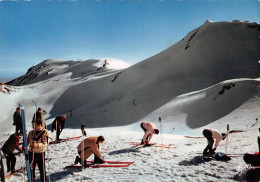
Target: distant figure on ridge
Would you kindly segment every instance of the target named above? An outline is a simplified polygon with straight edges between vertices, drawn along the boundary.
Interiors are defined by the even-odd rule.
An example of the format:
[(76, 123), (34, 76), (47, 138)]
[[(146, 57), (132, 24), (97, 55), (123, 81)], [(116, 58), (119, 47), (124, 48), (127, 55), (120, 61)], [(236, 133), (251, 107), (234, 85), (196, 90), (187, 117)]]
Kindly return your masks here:
[(2, 150), (6, 158), (7, 170), (7, 172), (11, 172), (13, 174), (15, 171), (16, 158), (13, 152), (14, 152), (15, 148), (16, 149), (20, 152), (22, 153), (22, 149), (19, 146), (19, 140), (21, 135), (17, 133), (15, 133), (11, 135), (5, 143), (2, 148)]
[(22, 120), (21, 114), (21, 110), (20, 107), (17, 107), (16, 110), (13, 115), (13, 125), (16, 126), (15, 133), (23, 133)]
[(155, 134), (159, 134), (159, 131), (153, 123), (149, 122), (142, 122), (140, 125), (142, 129), (143, 129), (145, 133), (141, 142), (141, 144), (150, 145), (149, 143), (154, 133)]
[(106, 66), (106, 65), (110, 64), (106, 61), (108, 60), (105, 60), (102, 67), (105, 68)]
[(101, 68), (100, 66), (97, 70), (101, 70), (103, 67), (103, 70), (106, 66), (106, 65), (110, 64), (106, 61), (108, 60), (105, 60)]
[(77, 163), (81, 163), (84, 167), (87, 165), (86, 159), (88, 159), (93, 153), (94, 155), (94, 162), (97, 163), (104, 163), (104, 161), (99, 157), (101, 157), (101, 153), (99, 150), (99, 144), (104, 142), (104, 140), (105, 140), (103, 136), (98, 136), (100, 137), (89, 137), (82, 141), (77, 147), (78, 152), (79, 156), (76, 156), (76, 158), (74, 164), (75, 166)]
[(60, 139), (59, 137), (64, 127), (66, 118), (66, 115), (60, 115), (62, 116), (57, 116), (53, 122), (52, 125), (52, 133), (55, 129), (56, 133), (56, 141), (59, 141)]
[(45, 160), (45, 152), (47, 148), (48, 144), (48, 140), (49, 134), (48, 130), (43, 128), (41, 120), (36, 120), (35, 124), (34, 122), (35, 128), (28, 133), (27, 142), (29, 146), (29, 159), (31, 166), (31, 171), (32, 181), (36, 180), (35, 179), (35, 173), (36, 163), (38, 166), (40, 174), (40, 178), (42, 182), (45, 182), (46, 180)]
[[(225, 133), (221, 133), (216, 130), (212, 129), (204, 129), (203, 132), (204, 138), (205, 136), (208, 142), (208, 145), (206, 147), (203, 152), (203, 156), (210, 156), (214, 154), (221, 140), (224, 140), (226, 138), (226, 134)], [(216, 140), (215, 142), (215, 146), (213, 150), (213, 148), (214, 140)]]
[(34, 129), (34, 124), (36, 120), (38, 122), (41, 121), (42, 125), (46, 130), (47, 128), (44, 117), (44, 115), (48, 113), (47, 112), (41, 108), (39, 107), (35, 114), (34, 115), (32, 119), (32, 125)]

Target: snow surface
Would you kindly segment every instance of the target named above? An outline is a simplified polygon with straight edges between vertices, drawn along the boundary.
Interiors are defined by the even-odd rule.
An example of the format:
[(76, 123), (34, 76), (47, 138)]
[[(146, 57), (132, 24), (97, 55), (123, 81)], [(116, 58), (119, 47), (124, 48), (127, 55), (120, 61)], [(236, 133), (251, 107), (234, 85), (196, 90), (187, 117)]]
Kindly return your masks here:
[[(12, 116), (19, 102), (25, 107), (27, 130), (31, 130), (30, 122), (36, 107), (33, 102), (48, 112), (45, 117), (49, 128), (56, 115), (67, 114), (65, 130), (61, 133), (61, 138), (80, 136), (80, 125), (85, 123), (88, 136), (96, 136), (103, 135), (106, 140), (101, 146), (102, 156), (105, 160), (128, 161), (136, 161), (126, 168), (77, 169), (65, 169), (64, 167), (73, 163), (77, 152), (76, 147), (82, 139), (48, 146), (47, 156), (53, 158), (47, 166), (48, 175), (51, 181), (213, 181), (243, 181), (245, 166), (241, 155), (234, 154), (255, 153), (258, 149), (256, 141), (260, 124), (255, 122), (259, 116), (260, 111), (259, 102), (260, 89), (259, 38), (259, 24), (238, 21), (232, 22), (212, 22), (208, 21), (200, 27), (192, 31), (176, 44), (162, 52), (132, 66), (113, 58), (102, 58), (83, 61), (77, 60), (64, 61), (50, 59), (30, 68), (26, 74), (8, 83), (10, 85), (0, 85), (0, 106), (0, 120), (1, 128), (0, 147), (14, 130), (12, 123)], [(231, 130), (242, 130), (246, 132), (230, 134), (228, 141), (228, 152), (233, 159), (228, 162), (219, 162), (215, 161), (205, 162), (201, 160), (200, 155), (207, 143), (205, 138), (187, 138), (183, 136), (202, 136), (201, 132), (205, 128), (214, 128), (224, 133), (229, 123)], [(152, 142), (167, 144), (172, 144), (177, 148), (141, 147), (128, 145), (128, 141), (139, 142), (144, 134), (139, 124), (143, 121), (152, 121), (158, 128), (161, 134), (153, 136)], [(17, 168), (24, 165), (24, 157), (17, 157)], [(225, 152), (225, 140), (216, 151)], [(104, 68), (98, 70), (103, 64), (106, 59), (109, 64)], [(10, 181), (23, 179), (22, 175), (18, 177), (13, 177)], [(163, 122), (157, 121), (160, 116)], [(51, 137), (56, 138), (54, 132)]]

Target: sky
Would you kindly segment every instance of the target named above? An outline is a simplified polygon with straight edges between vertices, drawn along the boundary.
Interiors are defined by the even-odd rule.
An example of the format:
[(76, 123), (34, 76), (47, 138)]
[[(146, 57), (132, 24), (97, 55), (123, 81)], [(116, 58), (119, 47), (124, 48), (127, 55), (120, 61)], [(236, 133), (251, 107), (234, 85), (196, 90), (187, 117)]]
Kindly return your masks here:
[(245, 20), (260, 23), (260, 0), (74, 0), (20, 0), (14, 1), (0, 0), (0, 77), (17, 77), (26, 73), (29, 68), (47, 59), (72, 60), (85, 60), (99, 58), (106, 58), (110, 57), (122, 60), (132, 65), (159, 53), (164, 50), (173, 45), (184, 37), (191, 31), (202, 25), (207, 20), (218, 22), (219, 21)]

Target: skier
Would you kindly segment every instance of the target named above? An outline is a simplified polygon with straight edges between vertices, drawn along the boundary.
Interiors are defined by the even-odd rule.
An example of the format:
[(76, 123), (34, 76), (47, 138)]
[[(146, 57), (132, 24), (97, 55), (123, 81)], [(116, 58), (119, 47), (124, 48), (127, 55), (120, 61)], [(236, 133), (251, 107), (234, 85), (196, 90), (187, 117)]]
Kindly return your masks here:
[(21, 111), (20, 107), (17, 107), (16, 110), (13, 115), (13, 125), (17, 127), (16, 128), (15, 132), (17, 133), (21, 133), (21, 134), (23, 133), (22, 122)]
[(53, 122), (52, 125), (52, 133), (54, 129), (55, 131), (56, 129), (56, 141), (59, 141), (60, 139), (59, 137), (64, 127), (66, 118), (66, 115), (60, 115), (62, 116), (57, 116)]
[(106, 66), (106, 65), (110, 64), (106, 61), (108, 60), (105, 60), (102, 67), (105, 68)]
[(159, 134), (159, 131), (153, 123), (149, 122), (142, 122), (140, 125), (142, 129), (143, 129), (145, 133), (141, 142), (141, 144), (150, 145), (149, 142), (151, 139), (154, 133), (155, 134)]
[(84, 165), (85, 166), (87, 165), (86, 160), (87, 159), (93, 154), (94, 154), (94, 162), (97, 163), (104, 163), (104, 161), (99, 157), (101, 157), (101, 153), (99, 150), (99, 144), (104, 142), (104, 140), (105, 140), (103, 136), (98, 136), (100, 137), (89, 137), (82, 141), (77, 147), (78, 152), (79, 156), (76, 156), (74, 164), (75, 165), (78, 163), (80, 163)]
[(110, 64), (106, 61), (108, 60), (105, 60), (101, 68), (100, 66), (97, 70), (100, 70), (105, 68), (106, 66), (106, 65)]
[(11, 171), (12, 175), (15, 171), (16, 158), (13, 152), (14, 152), (15, 148), (16, 149), (20, 152), (22, 153), (23, 151), (19, 146), (19, 140), (21, 135), (19, 133), (15, 133), (11, 135), (5, 143), (2, 148), (2, 150), (6, 158), (7, 169), (7, 173)]
[[(257, 138), (258, 145), (259, 149), (259, 152), (255, 152), (255, 154), (250, 154), (248, 153), (244, 154), (243, 158), (246, 163), (251, 165), (252, 166), (259, 166), (260, 168), (260, 134)], [(259, 131), (260, 133), (260, 129), (259, 127)]]
[(39, 107), (35, 114), (33, 116), (32, 121), (32, 125), (34, 128), (34, 122), (37, 121), (41, 121), (42, 125), (42, 127), (43, 125), (46, 130), (47, 128), (45, 121), (44, 116), (44, 115), (48, 113), (47, 112), (41, 108)]
[[(221, 133), (216, 130), (212, 129), (204, 129), (203, 132), (204, 138), (205, 136), (208, 142), (208, 145), (206, 147), (203, 152), (203, 156), (210, 156), (214, 154), (221, 140), (224, 140), (226, 138), (226, 134), (225, 133)], [(213, 150), (214, 139), (216, 140), (215, 142), (215, 146)]]
[(35, 170), (36, 164), (38, 165), (40, 176), (41, 181), (45, 181), (46, 180), (45, 161), (45, 152), (47, 148), (48, 143), (48, 139), (49, 133), (47, 129), (43, 129), (41, 120), (36, 120), (35, 124), (35, 128), (29, 132), (27, 140), (28, 140), (29, 150), (29, 159), (31, 166), (31, 171), (32, 181), (34, 181), (35, 177)]

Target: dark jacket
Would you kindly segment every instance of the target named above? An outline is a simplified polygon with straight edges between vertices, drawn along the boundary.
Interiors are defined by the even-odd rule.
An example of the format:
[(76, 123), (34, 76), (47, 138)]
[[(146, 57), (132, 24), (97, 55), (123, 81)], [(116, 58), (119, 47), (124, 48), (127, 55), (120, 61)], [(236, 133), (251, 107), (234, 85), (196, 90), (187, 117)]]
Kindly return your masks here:
[(20, 125), (21, 127), (22, 123), (22, 118), (19, 112), (16, 111), (13, 115), (13, 119), (14, 125)]
[(15, 135), (17, 134), (12, 134), (5, 143), (2, 148), (3, 151), (8, 151), (13, 153), (15, 149), (16, 149), (21, 152), (22, 152), (22, 150), (19, 146), (19, 136)]

